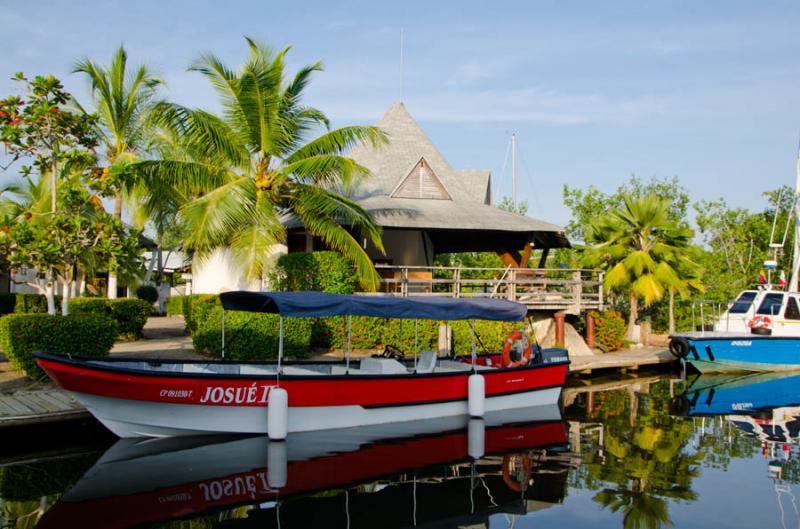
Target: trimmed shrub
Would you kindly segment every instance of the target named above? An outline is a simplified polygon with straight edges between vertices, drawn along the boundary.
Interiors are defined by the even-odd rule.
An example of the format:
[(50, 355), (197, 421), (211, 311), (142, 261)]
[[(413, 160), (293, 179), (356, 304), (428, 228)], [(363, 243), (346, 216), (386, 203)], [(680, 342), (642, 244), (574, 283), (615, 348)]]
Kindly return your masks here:
[(183, 315), (183, 307), (185, 296), (169, 296), (166, 301), (166, 312), (168, 316)]
[(111, 315), (117, 322), (119, 327), (118, 331), (121, 338), (130, 339), (136, 339), (142, 337), (143, 329), (152, 310), (152, 303), (139, 299), (129, 299), (123, 298), (119, 299), (110, 300)]
[(76, 314), (63, 317), (43, 314), (12, 314), (0, 317), (0, 346), (11, 363), (16, 369), (24, 371), (29, 377), (38, 380), (47, 379), (46, 375), (36, 364), (31, 352), (40, 351), (58, 354), (92, 357), (107, 356), (115, 341), (118, 327), (116, 322), (108, 316), (97, 314)]
[[(502, 351), (503, 346), (505, 341), (512, 332), (520, 329), (521, 323), (514, 322), (475, 321), (475, 332), (480, 341), (476, 341), (477, 352), (482, 353), (481, 343), (485, 346), (488, 352), (494, 353)], [(472, 334), (469, 321), (451, 321), (452, 332), (453, 350), (455, 354), (466, 355), (471, 354), (472, 348)]]
[[(277, 358), (279, 337), (279, 316), (274, 314), (253, 313), (237, 311), (226, 311), (225, 316), (226, 344), (226, 359), (243, 361), (269, 359)], [(192, 335), (193, 344), (196, 351), (203, 353), (209, 353), (217, 357), (221, 356), (221, 307), (204, 303), (212, 308), (196, 319), (197, 328)], [(313, 320), (309, 318), (285, 318), (284, 323), (284, 355), (298, 358), (307, 357), (310, 353), (310, 339)]]
[(204, 319), (210, 310), (219, 304), (219, 300), (217, 295), (209, 294), (196, 294), (183, 297), (183, 314), (187, 331), (191, 334), (197, 330), (198, 322)]
[(159, 300), (158, 290), (154, 286), (145, 284), (146, 285), (140, 285), (136, 290), (136, 296), (138, 299), (146, 301), (152, 304)]
[(626, 323), (619, 311), (608, 310), (601, 312), (593, 312), (589, 314), (595, 319), (595, 342), (600, 349), (606, 352), (615, 351), (622, 347), (624, 337), (626, 329)]
[[(16, 298), (14, 313), (20, 314), (47, 313), (47, 303), (46, 296), (42, 294), (19, 293), (14, 295)], [(60, 314), (61, 308), (61, 296), (55, 296), (56, 311)]]
[[(413, 352), (415, 337), (414, 321), (394, 319), (363, 317), (352, 317), (351, 349), (373, 349), (382, 347), (388, 344), (399, 347), (408, 352)], [(315, 321), (312, 336), (312, 345), (324, 348), (345, 349), (347, 341), (347, 318), (343, 317), (322, 318)], [(476, 333), (489, 352), (501, 352), (505, 340), (513, 331), (519, 329), (520, 323), (506, 322), (476, 321)], [(437, 350), (440, 321), (432, 320), (417, 320), (417, 350)], [(472, 342), (470, 325), (468, 321), (450, 321), (452, 329), (452, 349), (455, 354), (470, 354)], [(481, 351), (479, 342), (477, 351)], [(400, 338), (402, 326), (402, 341)]]
[(101, 314), (111, 316), (111, 309), (109, 303), (109, 299), (101, 297), (79, 297), (68, 300), (68, 306), (70, 314)]
[(144, 325), (152, 311), (152, 304), (144, 300), (123, 298), (110, 300), (106, 298), (74, 298), (69, 301), (69, 309), (71, 314), (99, 314), (112, 317), (118, 324), (119, 337), (125, 339), (135, 339), (141, 337)]
[(279, 291), (305, 291), (312, 290), (333, 293), (347, 294), (355, 291), (358, 281), (354, 267), (337, 252), (329, 251), (321, 252), (301, 252), (286, 254), (279, 257), (274, 270), (269, 277), (272, 288)]

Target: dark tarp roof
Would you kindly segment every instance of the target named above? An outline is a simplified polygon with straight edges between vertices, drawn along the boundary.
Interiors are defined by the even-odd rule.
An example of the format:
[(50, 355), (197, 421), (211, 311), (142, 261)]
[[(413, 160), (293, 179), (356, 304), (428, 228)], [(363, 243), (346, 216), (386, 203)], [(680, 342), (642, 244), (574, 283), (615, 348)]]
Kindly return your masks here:
[(407, 297), (348, 295), (306, 291), (302, 292), (267, 292), (233, 291), (219, 294), (224, 309), (254, 312), (274, 313), (290, 317), (324, 317), (344, 315), (412, 319), (449, 320), (462, 320), (523, 321), (527, 311), (525, 305), (501, 299), (461, 299), (426, 297)]

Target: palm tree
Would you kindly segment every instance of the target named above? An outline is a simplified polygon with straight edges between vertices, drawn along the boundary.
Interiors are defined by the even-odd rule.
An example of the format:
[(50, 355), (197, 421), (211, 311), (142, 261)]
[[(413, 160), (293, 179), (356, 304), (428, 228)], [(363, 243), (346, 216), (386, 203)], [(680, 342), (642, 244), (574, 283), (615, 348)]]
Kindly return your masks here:
[[(309, 231), (353, 263), (364, 287), (373, 290), (378, 284), (377, 272), (358, 240), (369, 240), (382, 251), (380, 231), (367, 211), (344, 195), (369, 171), (342, 154), (362, 140), (378, 146), (387, 140), (377, 127), (351, 126), (330, 130), (328, 120), (321, 111), (301, 105), (302, 95), (313, 73), (322, 69), (320, 62), (303, 67), (287, 82), (285, 72), (286, 48), (276, 53), (248, 38), (249, 57), (237, 72), (229, 68), (213, 55), (203, 55), (189, 68), (204, 75), (218, 93), (223, 111), (221, 115), (168, 102), (160, 102), (153, 110), (153, 124), (176, 135), (183, 147), (179, 155), (136, 163), (134, 169), (156, 190), (159, 181), (174, 186), (193, 199), (180, 210), (191, 229), (184, 248), (201, 258), (220, 248), (230, 248), (234, 259), (244, 265), (249, 280), (262, 277), (272, 247), (286, 239), (284, 223), (291, 218), (297, 219)], [(315, 139), (307, 139), (323, 125), (327, 130)]]
[(638, 306), (640, 297), (646, 306), (662, 298), (669, 289), (685, 293), (686, 285), (680, 275), (680, 270), (697, 268), (690, 256), (690, 245), (693, 231), (670, 220), (668, 216), (669, 203), (652, 194), (641, 197), (625, 197), (622, 207), (607, 214), (586, 227), (585, 236), (587, 245), (583, 257), (584, 264), (605, 270), (605, 287), (612, 291), (628, 293), (630, 305), (627, 339), (635, 338), (635, 326), (639, 315)]
[[(141, 155), (140, 149), (145, 139), (145, 118), (163, 81), (155, 76), (143, 64), (132, 70), (128, 70), (127, 53), (122, 45), (113, 56), (109, 65), (104, 67), (87, 58), (75, 63), (72, 73), (83, 73), (89, 78), (95, 111), (99, 117), (99, 134), (107, 164), (99, 181), (105, 193), (114, 197), (114, 214), (118, 219), (122, 218), (123, 197), (132, 190), (135, 183), (131, 178), (132, 173), (125, 169)], [(109, 270), (108, 298), (116, 298), (116, 270)]]

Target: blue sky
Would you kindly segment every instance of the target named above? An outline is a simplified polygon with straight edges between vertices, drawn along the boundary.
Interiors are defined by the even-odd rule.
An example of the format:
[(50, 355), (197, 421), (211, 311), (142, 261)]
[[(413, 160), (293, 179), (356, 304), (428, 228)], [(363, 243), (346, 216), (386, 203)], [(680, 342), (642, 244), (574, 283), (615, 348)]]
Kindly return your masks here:
[(402, 27), (405, 37), (404, 103), (455, 168), (491, 168), (497, 198), (510, 192), (510, 164), (503, 170), (510, 130), (519, 137), (518, 195), (530, 203), (530, 215), (563, 224), (569, 217), (561, 198), (563, 184), (612, 190), (634, 173), (643, 177), (677, 175), (696, 200), (723, 197), (734, 206), (762, 208), (761, 191), (793, 183), (800, 122), (800, 2), (707, 1), (613, 2), (542, 1), (532, 2), (238, 2), (162, 0), (158, 2), (5, 2), (0, 5), (0, 50), (0, 95), (17, 90), (8, 78), (16, 71), (56, 74), (83, 101), (87, 90), (83, 78), (69, 74), (72, 63), (84, 55), (106, 63), (115, 47), (124, 42), (132, 62), (146, 62), (169, 82), (168, 97), (186, 104), (214, 108), (217, 102), (205, 80), (185, 68), (201, 51), (212, 51), (235, 66), (246, 52), (243, 34), (279, 47), (292, 44), (290, 62), (293, 68), (322, 58), (326, 66), (309, 88), (307, 103), (327, 112), (336, 125), (374, 122), (399, 95), (399, 35)]

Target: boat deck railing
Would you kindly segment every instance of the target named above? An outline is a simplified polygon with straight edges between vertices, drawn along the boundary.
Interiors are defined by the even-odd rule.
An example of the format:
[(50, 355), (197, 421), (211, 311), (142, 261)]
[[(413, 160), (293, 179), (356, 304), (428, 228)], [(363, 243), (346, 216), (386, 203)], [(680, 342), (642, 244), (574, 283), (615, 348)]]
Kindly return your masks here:
[(375, 265), (381, 277), (380, 289), (377, 295), (412, 296), (433, 296), (459, 298), (485, 298), (506, 299), (524, 304), (531, 310), (554, 311), (563, 311), (574, 314), (590, 310), (602, 310), (604, 306), (603, 271), (591, 269), (506, 268), (401, 266)]

